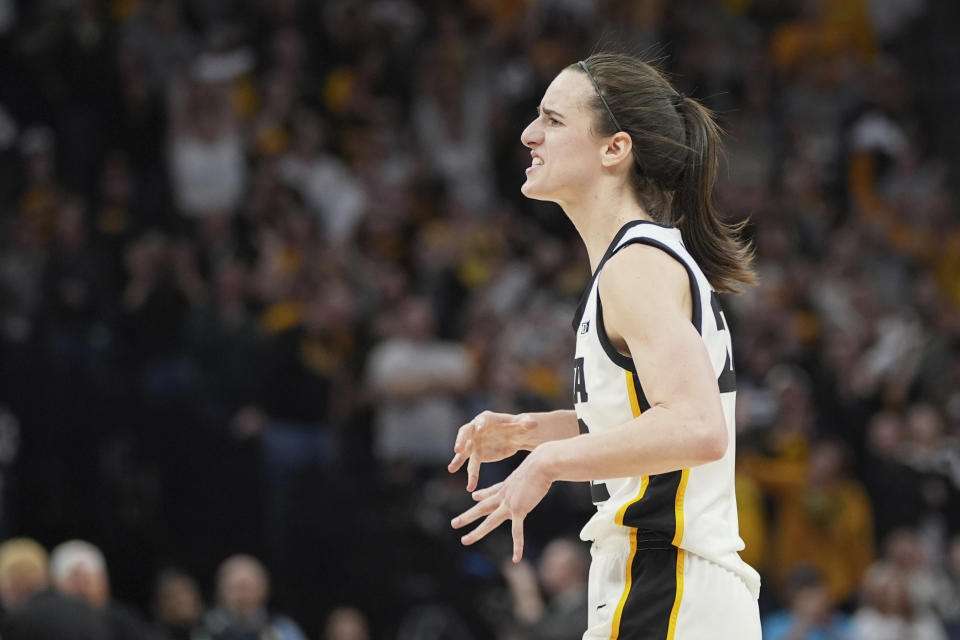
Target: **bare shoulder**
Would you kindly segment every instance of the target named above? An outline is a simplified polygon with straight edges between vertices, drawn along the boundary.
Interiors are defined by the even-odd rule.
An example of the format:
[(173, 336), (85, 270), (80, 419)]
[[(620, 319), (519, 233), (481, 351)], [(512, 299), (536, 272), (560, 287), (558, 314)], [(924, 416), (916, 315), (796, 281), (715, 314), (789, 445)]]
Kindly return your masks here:
[[(660, 248), (635, 242), (623, 248), (608, 260), (599, 277), (599, 289), (604, 308), (615, 312), (625, 308), (638, 310), (654, 308), (668, 313), (672, 312), (683, 313), (689, 319), (690, 303), (690, 281), (686, 267), (678, 260)], [(646, 301), (655, 302), (655, 304), (640, 304)]]

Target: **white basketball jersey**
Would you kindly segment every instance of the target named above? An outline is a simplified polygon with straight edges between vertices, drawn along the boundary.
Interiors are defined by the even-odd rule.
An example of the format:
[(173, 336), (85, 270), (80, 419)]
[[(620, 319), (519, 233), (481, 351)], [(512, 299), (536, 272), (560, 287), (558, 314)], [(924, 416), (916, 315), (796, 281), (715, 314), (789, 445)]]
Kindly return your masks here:
[[(581, 432), (601, 432), (629, 421), (649, 408), (632, 359), (642, 359), (644, 354), (622, 355), (611, 345), (604, 328), (598, 281), (605, 262), (623, 247), (636, 243), (657, 247), (684, 265), (691, 281), (692, 323), (700, 333), (717, 377), (728, 434), (728, 448), (722, 458), (707, 464), (658, 475), (624, 478), (598, 478), (591, 482), (591, 492), (597, 511), (581, 532), (583, 540), (596, 540), (612, 527), (632, 527), (649, 544), (659, 540), (703, 557), (740, 574), (748, 584), (759, 590), (759, 576), (736, 553), (745, 546), (739, 536), (734, 481), (736, 383), (729, 330), (716, 293), (684, 246), (679, 230), (644, 221), (634, 221), (621, 228), (598, 266), (575, 318), (576, 339), (574, 401)], [(658, 304), (655, 300), (637, 300), (636, 304)]]

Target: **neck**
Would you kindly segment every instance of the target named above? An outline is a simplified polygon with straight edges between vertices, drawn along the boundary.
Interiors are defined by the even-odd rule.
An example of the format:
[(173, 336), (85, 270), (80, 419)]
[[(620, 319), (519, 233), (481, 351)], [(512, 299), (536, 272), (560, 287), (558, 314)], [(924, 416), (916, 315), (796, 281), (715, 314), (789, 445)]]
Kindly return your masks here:
[(576, 201), (559, 203), (566, 214), (575, 226), (586, 246), (592, 272), (596, 271), (603, 256), (617, 232), (628, 222), (639, 220), (651, 221), (651, 218), (638, 203), (630, 187), (622, 182), (616, 183), (602, 179), (593, 189), (587, 190), (583, 196)]

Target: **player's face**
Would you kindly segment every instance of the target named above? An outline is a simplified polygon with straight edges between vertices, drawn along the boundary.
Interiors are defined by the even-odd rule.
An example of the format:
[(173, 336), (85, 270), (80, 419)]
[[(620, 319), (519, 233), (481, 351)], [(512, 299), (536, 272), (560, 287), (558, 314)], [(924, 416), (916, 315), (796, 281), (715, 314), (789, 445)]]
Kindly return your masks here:
[(562, 205), (575, 199), (591, 181), (600, 175), (603, 140), (590, 131), (594, 116), (589, 104), (595, 92), (587, 76), (578, 71), (566, 70), (558, 75), (548, 87), (539, 106), (537, 116), (521, 134), (521, 142), (531, 150), (531, 164), (526, 170), (526, 180), (520, 191), (529, 198), (556, 202)]

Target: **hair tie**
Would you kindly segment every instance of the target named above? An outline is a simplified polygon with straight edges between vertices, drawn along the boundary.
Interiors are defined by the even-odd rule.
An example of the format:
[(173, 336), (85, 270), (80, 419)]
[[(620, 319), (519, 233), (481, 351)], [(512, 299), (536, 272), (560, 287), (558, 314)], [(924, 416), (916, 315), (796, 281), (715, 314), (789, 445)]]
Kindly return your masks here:
[(671, 98), (671, 102), (675, 109), (680, 107), (686, 100), (687, 98), (682, 92), (678, 92), (673, 96)]

